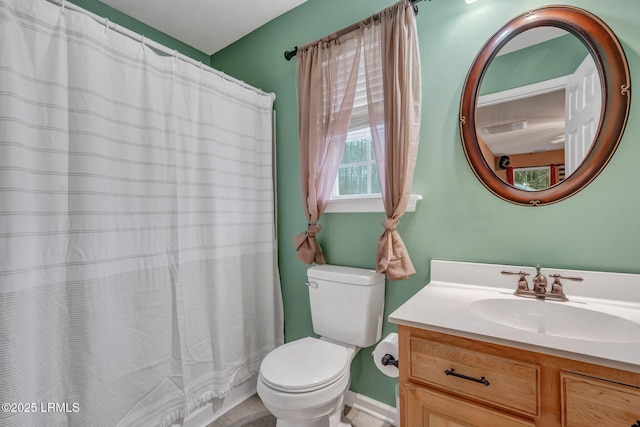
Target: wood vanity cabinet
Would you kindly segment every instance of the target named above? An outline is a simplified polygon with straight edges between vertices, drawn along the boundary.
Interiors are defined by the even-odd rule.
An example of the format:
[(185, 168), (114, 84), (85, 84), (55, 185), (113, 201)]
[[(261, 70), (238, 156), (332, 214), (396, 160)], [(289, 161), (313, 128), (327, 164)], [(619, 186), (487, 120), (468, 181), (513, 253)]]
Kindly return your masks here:
[(407, 326), (399, 325), (400, 379), (400, 418), (402, 427), (531, 427), (535, 426), (564, 427), (590, 426), (605, 427), (640, 427), (640, 374), (573, 360)]

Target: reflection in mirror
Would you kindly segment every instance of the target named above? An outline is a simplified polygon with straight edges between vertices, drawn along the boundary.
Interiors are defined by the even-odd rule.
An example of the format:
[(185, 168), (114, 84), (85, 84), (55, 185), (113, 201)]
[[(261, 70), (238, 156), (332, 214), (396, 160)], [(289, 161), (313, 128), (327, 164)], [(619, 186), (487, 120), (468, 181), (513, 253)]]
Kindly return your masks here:
[[(603, 170), (613, 155), (622, 136), (629, 113), (631, 86), (629, 69), (622, 46), (611, 29), (600, 19), (586, 10), (571, 6), (555, 5), (527, 11), (508, 22), (493, 35), (480, 50), (470, 68), (463, 86), (459, 112), (460, 134), (465, 155), (474, 174), (489, 191), (508, 202), (529, 206), (541, 206), (561, 201), (581, 191)], [(574, 80), (585, 82), (583, 86), (573, 84), (574, 76), (582, 76)], [(541, 42), (530, 42), (531, 38), (541, 39)]]
[(486, 162), (501, 180), (518, 189), (529, 191), (542, 190), (561, 182), (573, 172), (583, 161), (594, 141), (602, 110), (602, 93), (600, 79), (594, 60), (582, 42), (574, 35), (558, 27), (544, 26), (530, 29), (519, 34), (502, 47), (490, 63), (481, 85), (477, 104), (476, 131), (479, 144)]

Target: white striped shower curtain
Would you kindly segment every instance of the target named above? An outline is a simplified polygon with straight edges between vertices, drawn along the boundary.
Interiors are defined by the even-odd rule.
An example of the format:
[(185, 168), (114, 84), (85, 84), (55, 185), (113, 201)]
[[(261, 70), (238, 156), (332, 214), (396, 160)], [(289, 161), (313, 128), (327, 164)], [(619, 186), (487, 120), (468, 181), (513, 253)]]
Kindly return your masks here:
[(272, 168), (272, 96), (244, 87), (170, 55), (164, 55), (84, 15), (41, 0), (0, 0), (0, 404), (0, 426), (65, 426), (92, 427), (172, 425), (206, 403), (217, 405), (232, 388), (257, 373), (262, 357), (282, 342), (282, 307), (276, 262)]

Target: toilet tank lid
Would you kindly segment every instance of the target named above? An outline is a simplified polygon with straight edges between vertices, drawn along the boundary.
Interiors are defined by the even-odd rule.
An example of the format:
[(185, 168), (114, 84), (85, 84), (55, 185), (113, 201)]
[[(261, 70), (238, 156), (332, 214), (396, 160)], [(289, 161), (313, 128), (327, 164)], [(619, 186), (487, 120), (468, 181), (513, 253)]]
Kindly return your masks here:
[(322, 264), (324, 265), (315, 265), (309, 268), (307, 274), (309, 279), (318, 279), (336, 282), (358, 285), (374, 285), (384, 283), (385, 278), (384, 274), (376, 273), (375, 270), (360, 268), (341, 266)]

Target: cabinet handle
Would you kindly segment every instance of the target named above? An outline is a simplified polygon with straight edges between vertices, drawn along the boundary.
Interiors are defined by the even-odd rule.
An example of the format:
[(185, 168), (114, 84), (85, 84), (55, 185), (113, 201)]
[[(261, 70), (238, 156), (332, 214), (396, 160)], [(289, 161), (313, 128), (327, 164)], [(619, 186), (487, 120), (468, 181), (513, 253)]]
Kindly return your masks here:
[[(449, 375), (475, 382), (480, 383), (486, 386), (489, 386), (490, 384), (488, 380), (486, 380), (484, 376), (479, 379), (458, 373), (452, 368), (444, 371), (445, 375), (449, 376)], [(633, 427), (635, 426), (630, 426)]]
[(631, 425), (631, 427), (640, 427), (640, 420), (637, 420), (635, 424)]

